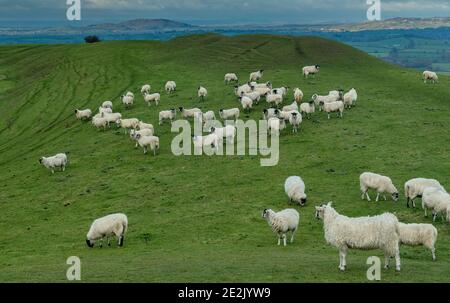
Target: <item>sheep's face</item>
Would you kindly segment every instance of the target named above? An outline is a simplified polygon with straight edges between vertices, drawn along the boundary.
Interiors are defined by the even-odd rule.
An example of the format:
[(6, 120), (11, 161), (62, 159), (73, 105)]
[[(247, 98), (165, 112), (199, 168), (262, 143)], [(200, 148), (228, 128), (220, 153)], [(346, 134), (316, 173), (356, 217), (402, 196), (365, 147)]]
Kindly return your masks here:
[(396, 192), (392, 194), (392, 198), (396, 203), (399, 199), (399, 194), (400, 193)]
[(94, 246), (94, 244), (91, 240), (87, 239), (86, 238), (86, 243), (89, 248), (93, 248)]
[(262, 214), (262, 218), (266, 219), (267, 218), (269, 213), (269, 209), (265, 209)]
[(318, 70), (320, 70), (320, 65), (317, 65), (314, 67)]
[(324, 212), (325, 212), (326, 205), (323, 205), (319, 207), (315, 206), (317, 207), (315, 207), (316, 211), (315, 215), (316, 219), (321, 220), (323, 220), (324, 216)]
[(310, 106), (314, 104), (314, 100), (310, 100), (312, 101), (309, 101), (309, 104)]
[(42, 156), (39, 160), (39, 163), (42, 164), (44, 158)]
[(320, 106), (324, 106), (324, 102), (322, 101), (320, 101), (319, 104)]

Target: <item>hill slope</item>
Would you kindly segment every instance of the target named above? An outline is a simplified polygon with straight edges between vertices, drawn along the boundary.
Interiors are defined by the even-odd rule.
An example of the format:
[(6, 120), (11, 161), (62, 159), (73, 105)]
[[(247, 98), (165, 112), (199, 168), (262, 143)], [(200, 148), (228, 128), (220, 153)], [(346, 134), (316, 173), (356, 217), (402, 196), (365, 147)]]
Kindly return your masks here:
[[(381, 252), (349, 251), (347, 273), (338, 273), (338, 252), (324, 242), (322, 223), (314, 218), (314, 205), (333, 200), (339, 212), (351, 216), (375, 215), (387, 211), (394, 212), (403, 222), (430, 222), (419, 209), (406, 209), (404, 201), (369, 203), (360, 201), (358, 175), (364, 171), (374, 171), (390, 175), (399, 189), (406, 180), (419, 176), (438, 178), (447, 188), (450, 183), (448, 172), (449, 78), (442, 78), (439, 85), (429, 86), (420, 82), (420, 74), (384, 63), (348, 46), (317, 38), (297, 38), (273, 36), (244, 36), (231, 38), (213, 35), (180, 38), (167, 42), (112, 42), (89, 45), (48, 46), (44, 45), (0, 47), (0, 74), (5, 76), (0, 82), (0, 185), (1, 236), (0, 241), (0, 281), (65, 281), (66, 260), (70, 255), (82, 258), (82, 281), (218, 282), (223, 281), (305, 282), (310, 281), (365, 281), (367, 256), (382, 256)], [(96, 108), (105, 100), (113, 99), (116, 110), (128, 117), (136, 117), (156, 125), (159, 110), (182, 106), (198, 106), (207, 111), (237, 106), (232, 87), (223, 85), (223, 74), (236, 71), (244, 80), (250, 71), (265, 68), (264, 80), (272, 80), (275, 86), (301, 87), (308, 99), (315, 92), (325, 93), (332, 89), (357, 87), (360, 95), (358, 107), (346, 112), (342, 121), (334, 118), (328, 122), (324, 113), (316, 113), (313, 120), (303, 122), (301, 134), (293, 135), (290, 128), (281, 136), (279, 165), (271, 168), (260, 167), (259, 157), (174, 157), (169, 147), (173, 137), (168, 124), (156, 128), (161, 140), (161, 151), (157, 157), (144, 156), (121, 131), (97, 132), (90, 124), (74, 121), (74, 108)], [(382, 281), (446, 281), (450, 273), (450, 234), (445, 224), (436, 222), (440, 235), (437, 247), (438, 263), (431, 262), (431, 254), (423, 248), (402, 248), (402, 272), (382, 271)], [(260, 215), (264, 208), (281, 209), (294, 206), (287, 203), (283, 188), (285, 177), (301, 174), (307, 184), (309, 200), (307, 207), (301, 209), (301, 226), (295, 243), (285, 248), (276, 246), (276, 239)], [(124, 248), (87, 249), (84, 239), (92, 220), (103, 215), (121, 211), (129, 216), (130, 225)], [(150, 82), (154, 90), (161, 90), (168, 79), (177, 80), (179, 91), (170, 97), (164, 94), (159, 108), (148, 108), (139, 95), (140, 86)], [(38, 164), (39, 156), (70, 151), (70, 166), (66, 172), (53, 175)], [(299, 66), (320, 63), (323, 71), (315, 80), (302, 80)], [(117, 97), (130, 89), (138, 96), (135, 106), (128, 111), (123, 108)], [(195, 96), (199, 84), (209, 87), (210, 95), (207, 101), (200, 104)], [(265, 104), (259, 105), (249, 116), (258, 120)]]

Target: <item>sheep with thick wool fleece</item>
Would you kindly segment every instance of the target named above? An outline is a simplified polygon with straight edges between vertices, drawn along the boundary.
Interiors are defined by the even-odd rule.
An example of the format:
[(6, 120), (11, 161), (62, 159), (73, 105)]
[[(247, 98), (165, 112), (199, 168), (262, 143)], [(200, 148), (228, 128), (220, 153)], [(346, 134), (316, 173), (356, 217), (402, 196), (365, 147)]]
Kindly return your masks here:
[(271, 92), (271, 88), (265, 87), (260, 87), (258, 88), (254, 88), (253, 92), (257, 92), (260, 96), (266, 96)]
[(364, 200), (366, 195), (368, 201), (371, 201), (370, 197), (368, 193), (369, 189), (373, 189), (377, 191), (376, 203), (378, 202), (381, 194), (383, 194), (386, 202), (387, 198), (384, 194), (387, 193), (391, 194), (393, 200), (398, 202), (399, 197), (399, 193), (397, 189), (394, 185), (392, 181), (389, 177), (374, 173), (366, 172), (360, 175), (360, 187), (362, 195), (362, 200)]
[(275, 94), (271, 92), (269, 92), (266, 96), (266, 102), (277, 107), (283, 102), (283, 95), (281, 94)]
[(106, 101), (102, 103), (102, 107), (104, 108), (108, 108), (113, 109), (113, 103), (110, 101)]
[(122, 115), (119, 113), (110, 113), (112, 114), (107, 113), (103, 113), (102, 112), (101, 117), (106, 119), (108, 127), (110, 123), (115, 123), (118, 121), (116, 120), (122, 119)]
[(261, 94), (257, 91), (253, 91), (249, 93), (246, 93), (242, 92), (240, 97), (247, 97), (251, 99), (255, 104), (258, 104), (261, 98)]
[(122, 96), (122, 102), (125, 107), (129, 107), (133, 105), (134, 103), (134, 96), (130, 95), (127, 94), (127, 95)]
[(75, 112), (76, 118), (79, 120), (87, 120), (91, 118), (92, 116), (92, 111), (90, 109), (80, 110), (76, 109)]
[(170, 109), (172, 110), (161, 111), (159, 114), (159, 125), (162, 125), (165, 120), (169, 120), (172, 124), (173, 120), (175, 120), (177, 112), (176, 113), (176, 109)]
[(198, 99), (199, 97), (202, 101), (203, 100), (208, 97), (208, 92), (206, 88), (202, 86), (198, 87)]
[(219, 136), (215, 133), (211, 133), (211, 134), (204, 136), (193, 136), (192, 141), (193, 139), (194, 148), (202, 150), (205, 147), (210, 147), (215, 148), (216, 151), (220, 150), (219, 149), (220, 140)]
[(427, 210), (432, 208), (433, 214), (433, 221), (436, 221), (437, 214), (446, 214), (446, 219), (450, 221), (450, 213), (448, 212), (448, 208), (450, 205), (450, 195), (446, 192), (438, 188), (434, 187), (428, 187), (424, 189), (422, 197), (422, 207), (424, 210), (426, 217), (427, 215)]
[(179, 107), (179, 110), (182, 115), (182, 117), (186, 119), (190, 118), (194, 118), (195, 113), (201, 113), (202, 111), (198, 108), (186, 109), (183, 107)]
[(344, 104), (347, 108), (350, 108), (356, 104), (358, 97), (357, 91), (353, 88), (350, 91), (345, 94), (343, 98)]
[(302, 115), (297, 111), (292, 111), (290, 114), (289, 121), (293, 128), (292, 132), (294, 133), (298, 133), (298, 129), (299, 129), (301, 124), (303, 121)]
[(219, 116), (224, 120), (233, 119), (237, 120), (238, 118), (239, 120), (240, 112), (239, 108), (233, 108), (231, 109), (220, 109), (219, 112)]
[(143, 85), (141, 89), (141, 94), (143, 95), (152, 93), (151, 92), (151, 85), (147, 84), (145, 85)]
[(141, 130), (146, 129), (151, 129), (154, 133), (154, 126), (151, 124), (145, 123), (141, 121), (140, 120), (137, 128), (137, 129)]
[(424, 83), (427, 83), (428, 80), (432, 81), (433, 83), (437, 83), (438, 81), (438, 77), (436, 73), (431, 71), (424, 71), (423, 74)]
[(113, 110), (112, 109), (108, 107), (104, 108), (105, 107), (99, 107), (99, 113), (100, 115), (104, 113), (109, 113), (107, 114), (113, 113)]
[(239, 100), (244, 111), (246, 111), (250, 112), (253, 106), (253, 100), (250, 98), (246, 96), (241, 96), (243, 97), (239, 97)]
[(128, 217), (124, 214), (113, 214), (95, 220), (92, 224), (87, 234), (86, 238), (86, 242), (89, 248), (93, 248), (96, 241), (100, 240), (100, 247), (104, 246), (103, 245), (103, 238), (107, 237), (108, 246), (110, 246), (110, 237), (115, 235), (118, 239), (118, 246), (122, 247), (124, 243), (124, 237), (126, 232), (128, 228)]
[(296, 112), (298, 111), (294, 110), (288, 111), (283, 111), (275, 110), (275, 112), (279, 118), (281, 118), (285, 120), (285, 121), (289, 121), (290, 117), (291, 117), (291, 113)]
[(307, 103), (302, 103), (300, 106), (300, 111), (301, 113), (306, 115), (308, 119), (310, 119), (312, 114), (315, 113), (315, 106), (314, 101), (311, 101)]
[(116, 125), (121, 128), (125, 129), (125, 133), (127, 133), (127, 130), (130, 129), (137, 129), (139, 124), (139, 120), (136, 118), (133, 118), (129, 119), (119, 119), (116, 121)]
[(107, 128), (108, 124), (107, 118), (101, 117), (101, 115), (95, 115), (92, 120), (92, 124), (98, 129), (102, 128), (105, 129)]
[(256, 81), (260, 80), (263, 76), (264, 72), (264, 70), (260, 70), (255, 72), (254, 72), (250, 74), (249, 81)]
[(400, 271), (401, 264), (400, 263), (399, 240), (399, 222), (396, 216), (390, 213), (386, 213), (382, 215), (371, 217), (350, 218), (339, 214), (332, 206), (332, 202), (316, 208), (316, 218), (324, 220), (324, 229), (325, 239), (327, 243), (334, 246), (339, 249), (340, 260), (339, 269), (344, 272), (346, 268), (346, 257), (348, 249), (360, 249), (364, 250), (377, 249), (383, 250), (385, 255), (385, 268), (389, 268), (389, 262), (391, 257), (395, 256), (396, 264), (396, 270)]
[(286, 124), (284, 119), (283, 118), (279, 118), (275, 117), (277, 118), (270, 118), (268, 121), (268, 132), (272, 135), (279, 135), (281, 131), (285, 129), (286, 128)]
[(126, 96), (129, 96), (134, 98), (135, 96), (133, 95), (135, 94), (129, 91), (126, 93)]
[(438, 233), (437, 229), (431, 224), (409, 224), (399, 223), (399, 232), (400, 244), (411, 246), (416, 246), (423, 245), (431, 251), (433, 261), (437, 260), (436, 259), (435, 250), (435, 245), (437, 241)]
[(250, 86), (252, 86), (256, 89), (261, 88), (269, 88), (271, 91), (272, 87), (272, 83), (271, 82), (261, 83), (254, 82), (250, 82)]
[(136, 142), (137, 140), (138, 145), (142, 147), (144, 151), (144, 155), (148, 153), (148, 148), (150, 148), (153, 152), (154, 156), (156, 156), (156, 154), (160, 147), (160, 140), (158, 137), (154, 136), (145, 136), (139, 133), (135, 133), (133, 137)]
[(225, 137), (228, 142), (234, 142), (236, 135), (237, 131), (235, 126), (229, 125), (224, 126), (226, 127), (218, 128), (212, 127), (210, 132), (216, 134), (219, 138), (219, 139), (223, 140)]
[(342, 118), (343, 117), (344, 107), (344, 103), (341, 101), (332, 102), (328, 103), (324, 103), (322, 100), (320, 104), (322, 106), (324, 110), (327, 114), (329, 119), (331, 118), (330, 115), (331, 113), (336, 112), (338, 113), (338, 117)]
[(329, 92), (328, 96), (334, 97), (335, 99), (335, 101), (343, 101), (343, 97), (344, 95), (343, 90), (334, 90)]
[(165, 90), (167, 93), (171, 93), (176, 91), (177, 86), (175, 82), (176, 81), (168, 81), (165, 85)]
[(135, 148), (138, 148), (139, 144), (137, 140), (135, 139), (138, 134), (142, 137), (147, 136), (154, 136), (154, 131), (151, 129), (146, 129), (136, 130), (132, 129), (130, 132), (130, 138), (136, 142)]
[(157, 107), (158, 106), (160, 101), (161, 101), (161, 95), (159, 93), (147, 94), (149, 93), (144, 93), (144, 101), (149, 105), (147, 106), (151, 106), (152, 103), (155, 103)]
[(291, 236), (290, 243), (293, 243), (295, 234), (298, 229), (300, 219), (300, 215), (297, 210), (293, 209), (288, 209), (278, 212), (276, 212), (270, 209), (264, 209), (262, 216), (267, 221), (269, 225), (272, 229), (278, 236), (278, 247), (281, 243), (281, 238), (285, 247), (286, 245), (286, 241), (287, 233), (291, 231)]
[(320, 72), (320, 67), (319, 65), (315, 65), (313, 66), (307, 66), (303, 67), (302, 71), (305, 78), (308, 78), (309, 75), (314, 75)]
[(316, 106), (318, 106), (320, 111), (324, 110), (323, 109), (323, 105), (320, 104), (323, 103), (330, 103), (334, 102), (339, 101), (339, 97), (335, 95), (322, 95), (314, 94), (312, 97), (312, 99), (315, 103)]
[(420, 178), (416, 178), (410, 180), (405, 183), (404, 188), (405, 196), (407, 200), (407, 206), (409, 209), (409, 202), (411, 201), (414, 208), (416, 207), (414, 199), (418, 197), (421, 198), (426, 187), (434, 187), (440, 189), (445, 192), (447, 192), (446, 191), (438, 181), (433, 179)]
[(236, 74), (234, 73), (227, 73), (226, 75), (225, 73), (224, 79), (225, 83), (230, 84), (228, 83), (234, 82), (238, 82), (238, 78)]
[(283, 97), (287, 95), (289, 88), (290, 87), (281, 87), (273, 89), (272, 88), (272, 93), (276, 94), (280, 94), (284, 96)]
[(301, 177), (297, 176), (291, 176), (286, 179), (284, 187), (285, 188), (285, 192), (291, 202), (293, 202), (297, 203), (301, 206), (304, 206), (307, 202), (307, 196), (305, 193), (305, 184)]
[(302, 99), (303, 101), (304, 94), (300, 88), (295, 88), (294, 91), (294, 98), (297, 103), (301, 103)]
[(209, 121), (214, 121), (215, 119), (215, 114), (213, 111), (209, 111), (205, 113), (200, 112), (196, 112), (194, 115), (194, 120), (198, 121), (202, 124), (206, 124)]
[(60, 153), (56, 155), (51, 157), (42, 157), (39, 159), (39, 163), (45, 166), (46, 168), (51, 170), (53, 175), (54, 173), (56, 168), (60, 168), (62, 170), (60, 171), (65, 171), (65, 168), (68, 162), (68, 158), (66, 154), (62, 153)]
[(235, 86), (235, 93), (237, 97), (240, 97), (242, 93), (249, 93), (253, 91), (254, 90), (254, 86), (251, 86), (250, 83), (246, 83), (246, 84), (239, 86)]
[(299, 109), (299, 107), (296, 101), (295, 101), (290, 105), (284, 106), (282, 109), (282, 111), (290, 112), (291, 111), (298, 111)]
[(268, 120), (271, 118), (278, 117), (278, 113), (279, 113), (278, 109), (273, 108), (263, 109), (263, 119)]

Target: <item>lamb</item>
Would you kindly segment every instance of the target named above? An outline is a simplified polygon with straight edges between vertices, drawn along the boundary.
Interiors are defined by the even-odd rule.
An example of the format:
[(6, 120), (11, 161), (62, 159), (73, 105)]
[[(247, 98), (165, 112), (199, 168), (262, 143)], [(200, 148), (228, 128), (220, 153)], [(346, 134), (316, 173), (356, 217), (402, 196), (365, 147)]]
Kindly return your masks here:
[(153, 102), (158, 106), (160, 101), (161, 101), (161, 95), (159, 93), (149, 94), (145, 92), (144, 95), (144, 101), (149, 105), (147, 106), (151, 106), (152, 101)]
[(170, 120), (170, 121), (172, 124), (174, 119), (175, 121), (176, 115), (176, 110), (174, 109), (170, 109), (172, 110), (162, 111), (159, 114), (159, 125), (162, 125), (165, 120)]
[(397, 272), (401, 270), (399, 247), (399, 222), (395, 215), (388, 213), (381, 215), (372, 217), (350, 218), (339, 214), (332, 206), (332, 202), (316, 208), (316, 218), (324, 220), (324, 228), (325, 238), (328, 244), (335, 246), (339, 249), (340, 260), (339, 269), (344, 272), (346, 268), (346, 257), (348, 249), (361, 249), (365, 250), (376, 249), (380, 249), (384, 251), (385, 257), (385, 268), (389, 268), (390, 257), (395, 256)]
[(183, 107), (179, 107), (179, 110), (183, 117), (183, 118), (187, 119), (190, 118), (194, 118), (194, 116), (196, 112), (200, 112), (201, 114), (201, 110), (197, 108), (187, 109), (186, 109)]
[(236, 135), (237, 131), (235, 126), (229, 125), (226, 126), (221, 128), (219, 128), (211, 127), (211, 128), (210, 132), (216, 134), (219, 138), (220, 139), (226, 138), (227, 141), (233, 143), (235, 140)]
[(440, 189), (445, 192), (447, 192), (445, 190), (437, 180), (431, 179), (420, 178), (416, 178), (410, 180), (406, 182), (404, 186), (405, 192), (405, 196), (407, 200), (407, 206), (409, 209), (409, 202), (411, 201), (414, 209), (416, 206), (414, 200), (416, 197), (422, 198), (423, 192), (427, 187), (434, 187)]
[(204, 136), (193, 136), (193, 141), (195, 150), (196, 149), (203, 149), (203, 147), (205, 147), (209, 146), (215, 148), (217, 152), (219, 149), (220, 140), (219, 136), (215, 133), (211, 133), (210, 135)]
[(133, 105), (134, 103), (134, 96), (132, 95), (126, 94), (128, 95), (123, 95), (122, 97), (122, 101), (123, 105), (127, 108)]
[(103, 113), (102, 112), (101, 117), (106, 119), (108, 127), (110, 123), (115, 123), (118, 121), (116, 120), (122, 119), (122, 115), (119, 113), (113, 113), (111, 114)]
[(338, 117), (343, 118), (344, 104), (342, 101), (338, 101), (329, 103), (325, 103), (322, 101), (321, 100), (320, 104), (324, 109), (328, 116), (328, 119), (330, 119), (330, 113), (335, 112), (339, 113), (338, 114)]
[(101, 114), (106, 113), (108, 114), (113, 113), (112, 109), (107, 107), (106, 108), (102, 107), (99, 107), (99, 113), (101, 117)]
[(439, 213), (444, 214), (442, 213), (447, 213), (447, 220), (450, 214), (448, 211), (448, 206), (450, 206), (450, 195), (446, 192), (438, 188), (434, 187), (428, 187), (424, 189), (422, 197), (422, 207), (425, 212), (425, 216), (427, 216), (427, 209), (433, 209), (433, 221), (436, 221), (436, 218)]
[(236, 74), (234, 73), (227, 73), (224, 78), (226, 80), (224, 80), (226, 84), (228, 84), (232, 82), (238, 82), (238, 78)]
[(284, 119), (282, 118), (270, 118), (268, 121), (268, 130), (271, 135), (279, 135), (281, 131), (285, 129), (286, 128), (286, 124)]
[(198, 94), (199, 100), (200, 98), (203, 102), (206, 97), (207, 99), (208, 92), (206, 88), (201, 86), (199, 87), (198, 88)]
[(154, 136), (143, 136), (143, 135), (139, 133), (135, 133), (134, 137), (133, 138), (137, 141), (138, 145), (142, 147), (144, 151), (144, 155), (148, 153), (148, 149), (150, 146), (150, 148), (153, 152), (154, 156), (156, 156), (156, 154), (160, 147), (160, 141), (158, 137)]
[(264, 70), (259, 70), (259, 71), (251, 73), (250, 76), (249, 81), (256, 81), (260, 80), (263, 76)]
[(148, 129), (152, 130), (154, 133), (154, 126), (152, 124), (148, 124), (141, 121), (140, 120), (137, 128), (140, 130), (147, 129)]
[(424, 83), (427, 83), (428, 80), (432, 81), (433, 84), (438, 83), (438, 77), (436, 73), (431, 71), (424, 71), (423, 74)]
[(269, 92), (266, 96), (266, 102), (277, 107), (283, 102), (283, 95), (281, 94), (275, 94), (271, 92)]
[(279, 117), (278, 116), (279, 111), (278, 110), (273, 108), (268, 108), (270, 109), (264, 109), (263, 112), (263, 119), (268, 120), (271, 118), (275, 117)]
[(305, 193), (305, 185), (301, 177), (296, 176), (292, 176), (288, 178), (287, 178), (285, 182), (285, 187), (284, 185), (286, 195), (289, 197), (290, 202), (294, 202), (299, 204), (300, 206), (304, 206), (307, 202), (307, 196)]
[(111, 101), (106, 101), (102, 103), (102, 107), (104, 108), (108, 108), (113, 109), (113, 105)]
[(261, 96), (259, 92), (257, 91), (252, 91), (254, 92), (246, 93), (242, 92), (240, 97), (246, 97), (251, 99), (254, 103), (258, 104), (261, 98)]
[(176, 83), (173, 81), (168, 81), (165, 85), (165, 91), (170, 94), (171, 93), (175, 92), (177, 87)]
[(415, 246), (422, 245), (431, 250), (432, 256), (432, 260), (436, 261), (435, 249), (435, 245), (437, 240), (438, 232), (436, 228), (431, 224), (409, 224), (399, 223), (399, 230), (400, 244), (411, 246)]
[(141, 90), (141, 94), (145, 96), (146, 94), (150, 94), (151, 92), (151, 86), (147, 84), (145, 85), (143, 85)]
[(66, 154), (61, 153), (51, 157), (42, 157), (39, 159), (39, 163), (45, 166), (46, 168), (51, 170), (53, 175), (55, 172), (55, 168), (60, 168), (63, 173), (68, 162), (68, 159)]
[(99, 116), (95, 115), (92, 120), (92, 124), (98, 129), (103, 128), (105, 130), (107, 128), (108, 124), (108, 122), (106, 118)]
[(110, 237), (115, 235), (118, 239), (118, 246), (122, 247), (124, 243), (124, 237), (126, 232), (128, 228), (128, 220), (126, 215), (122, 214), (112, 214), (98, 219), (93, 222), (87, 235), (86, 240), (87, 245), (89, 248), (93, 248), (97, 240), (100, 240), (100, 247), (104, 246), (103, 245), (103, 238), (107, 237), (108, 246), (110, 246)]
[(297, 210), (293, 209), (287, 209), (279, 212), (275, 212), (270, 209), (265, 209), (263, 212), (262, 217), (267, 220), (268, 224), (272, 227), (272, 229), (278, 236), (278, 247), (281, 243), (281, 238), (285, 247), (286, 245), (286, 238), (288, 233), (291, 232), (291, 236), (290, 243), (293, 243), (295, 234), (298, 229), (299, 222), (300, 216)]
[(219, 116), (224, 120), (235, 119), (235, 120), (239, 119), (240, 114), (240, 110), (237, 108), (233, 108), (231, 109), (220, 109), (219, 112)]
[(243, 97), (239, 97), (239, 99), (241, 103), (242, 107), (244, 111), (250, 112), (253, 106), (253, 100), (251, 98), (244, 96)]
[(75, 111), (76, 117), (78, 120), (89, 120), (92, 116), (92, 111), (90, 109), (80, 110), (76, 109)]
[(136, 142), (135, 148), (138, 148), (139, 144), (137, 140), (135, 139), (137, 134), (138, 134), (142, 137), (147, 136), (154, 136), (154, 131), (151, 129), (143, 129), (138, 131), (133, 129), (133, 130), (130, 131), (130, 138)]
[(289, 119), (290, 124), (293, 126), (293, 133), (298, 133), (298, 130), (301, 124), (303, 119), (301, 114), (297, 111), (292, 111), (290, 116)]
[[(373, 173), (367, 172), (360, 175), (360, 187), (362, 194), (362, 200), (364, 200), (366, 195), (368, 201), (371, 201), (370, 197), (368, 193), (369, 189), (373, 189), (377, 191), (376, 203), (378, 202), (381, 194), (389, 193), (394, 201), (397, 202), (399, 198), (399, 193), (392, 181), (389, 177), (388, 177)], [(385, 202), (387, 199), (385, 195), (384, 195)]]
[(131, 118), (133, 119), (118, 119), (116, 122), (117, 127), (125, 129), (125, 134), (127, 134), (127, 129), (137, 129), (139, 125), (139, 120), (135, 118)]
[(356, 91), (353, 87), (351, 90), (344, 95), (343, 99), (344, 103), (347, 108), (351, 108), (352, 106), (356, 105), (357, 100), (358, 96)]
[(294, 91), (294, 98), (297, 103), (301, 103), (301, 102), (303, 99), (304, 95), (302, 91), (298, 88), (295, 88)]
[(311, 119), (311, 115), (315, 112), (315, 106), (314, 101), (311, 101), (307, 103), (302, 103), (300, 106), (300, 111), (303, 115), (304, 113), (308, 119)]
[(303, 67), (302, 72), (303, 70), (303, 76), (308, 79), (309, 75), (314, 75), (318, 73), (319, 73), (320, 69), (320, 65), (315, 65), (313, 66), (307, 66)]
[(287, 112), (292, 111), (298, 111), (299, 109), (298, 105), (296, 101), (294, 101), (291, 105), (285, 106), (282, 108), (282, 110)]

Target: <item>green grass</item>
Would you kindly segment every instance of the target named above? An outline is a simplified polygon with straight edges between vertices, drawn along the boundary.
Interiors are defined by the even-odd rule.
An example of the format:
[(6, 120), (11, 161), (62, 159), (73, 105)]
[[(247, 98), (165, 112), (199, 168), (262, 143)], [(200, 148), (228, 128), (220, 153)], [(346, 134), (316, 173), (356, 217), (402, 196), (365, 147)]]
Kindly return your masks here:
[[(373, 171), (389, 175), (400, 189), (405, 181), (414, 177), (433, 177), (449, 185), (448, 139), (450, 78), (441, 76), (440, 85), (424, 85), (419, 72), (390, 65), (345, 45), (317, 38), (298, 38), (271, 36), (244, 36), (231, 38), (213, 35), (180, 38), (167, 42), (111, 42), (88, 45), (34, 46), (0, 46), (0, 65), (7, 78), (0, 81), (0, 212), (2, 216), (0, 220), (0, 281), (64, 282), (68, 266), (64, 263), (69, 256), (80, 256), (83, 282), (118, 281), (155, 282), (365, 282), (367, 256), (383, 256), (380, 251), (349, 251), (347, 273), (338, 272), (338, 252), (324, 241), (322, 223), (314, 218), (314, 205), (333, 200), (337, 211), (350, 216), (362, 216), (393, 212), (404, 222), (430, 222), (420, 209), (406, 209), (405, 201), (369, 203), (360, 201), (358, 176), (363, 171)], [(243, 80), (250, 72), (261, 68), (266, 70), (264, 80), (270, 80), (277, 86), (301, 87), (308, 99), (315, 92), (325, 93), (338, 87), (358, 89), (360, 97), (358, 107), (344, 113), (344, 119), (327, 120), (324, 113), (316, 113), (313, 121), (304, 121), (300, 135), (293, 135), (290, 128), (281, 136), (279, 165), (271, 168), (260, 167), (259, 157), (174, 157), (169, 148), (173, 137), (168, 124), (156, 128), (161, 140), (161, 151), (157, 157), (145, 156), (119, 131), (98, 132), (89, 123), (76, 121), (73, 112), (75, 108), (96, 108), (105, 100), (113, 99), (117, 110), (127, 117), (136, 117), (157, 125), (158, 110), (181, 106), (198, 106), (207, 111), (237, 106), (232, 87), (223, 85), (223, 74), (236, 71)], [(450, 275), (449, 226), (439, 221), (435, 225), (440, 233), (437, 248), (438, 262), (432, 262), (430, 253), (422, 248), (401, 247), (402, 272), (382, 271), (383, 282), (421, 282), (448, 281)], [(301, 226), (295, 243), (285, 248), (276, 246), (276, 238), (261, 217), (262, 210), (269, 207), (278, 210), (290, 207), (283, 189), (284, 180), (291, 175), (301, 175), (307, 184), (309, 204), (301, 210)], [(93, 219), (114, 212), (126, 212), (130, 224), (124, 248), (87, 249), (84, 238)], [(177, 81), (179, 91), (170, 97), (164, 94), (159, 108), (147, 108), (139, 94), (140, 86), (147, 83), (160, 92), (168, 79)], [(40, 156), (70, 151), (70, 165), (66, 172), (53, 175), (37, 163)], [(316, 79), (304, 80), (300, 74), (300, 66), (320, 63), (323, 71)], [(137, 98), (135, 106), (128, 111), (121, 107), (118, 97), (127, 90), (135, 91)], [(208, 88), (210, 95), (206, 102), (198, 104), (195, 89), (201, 84)], [(259, 119), (263, 104), (256, 107), (250, 118)]]

